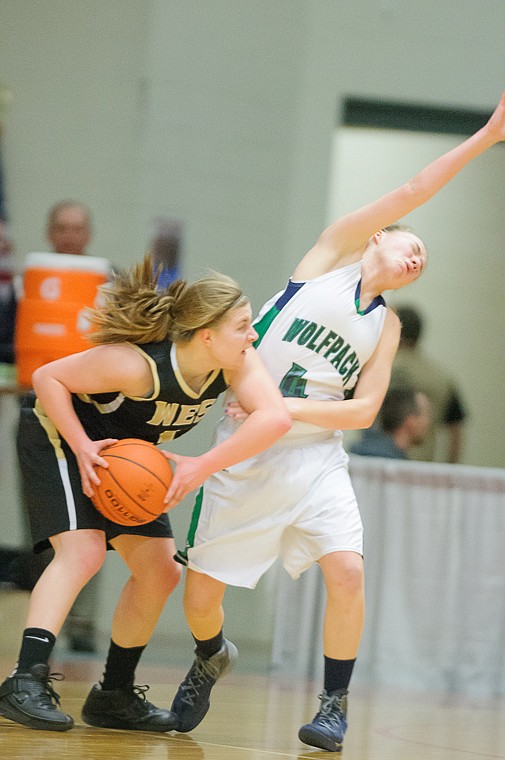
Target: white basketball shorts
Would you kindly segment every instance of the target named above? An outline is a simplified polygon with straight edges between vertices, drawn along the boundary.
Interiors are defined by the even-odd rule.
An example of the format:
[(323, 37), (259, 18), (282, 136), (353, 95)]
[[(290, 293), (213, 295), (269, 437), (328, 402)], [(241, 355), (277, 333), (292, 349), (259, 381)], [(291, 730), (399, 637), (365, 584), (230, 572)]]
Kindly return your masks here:
[(218, 473), (206, 481), (197, 499), (188, 550), (188, 567), (230, 585), (254, 588), (260, 578), (279, 556), (289, 574), (295, 578), (323, 556), (333, 551), (351, 551), (363, 554), (363, 527), (347, 467), (348, 459), (341, 445), (341, 439), (333, 435), (327, 438), (303, 442), (282, 440), (261, 454)]

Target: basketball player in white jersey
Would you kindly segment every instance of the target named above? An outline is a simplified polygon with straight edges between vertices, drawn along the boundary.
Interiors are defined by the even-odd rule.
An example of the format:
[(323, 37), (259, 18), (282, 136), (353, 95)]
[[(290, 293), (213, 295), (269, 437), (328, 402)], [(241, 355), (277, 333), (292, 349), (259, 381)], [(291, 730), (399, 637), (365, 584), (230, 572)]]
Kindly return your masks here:
[[(400, 321), (381, 296), (383, 291), (400, 288), (418, 279), (426, 264), (426, 249), (420, 237), (395, 222), (430, 199), (473, 159), (505, 138), (505, 92), (487, 124), (457, 147), (437, 159), (404, 185), (330, 225), (298, 264), (285, 291), (268, 301), (256, 323), (258, 353), (281, 389), (293, 421), (292, 429), (268, 450), (209, 478), (198, 495), (187, 546), (180, 559), (188, 564), (184, 608), (196, 645), (196, 659), (174, 698), (172, 709), (178, 716), (178, 731), (189, 732), (203, 719), (209, 707), (210, 690), (218, 678), (232, 666), (237, 653), (232, 643), (223, 638), (223, 598), (227, 584), (252, 588), (280, 554), (287, 571), (296, 578), (313, 563), (319, 563), (328, 593), (324, 625), (324, 683), (320, 709), (311, 723), (300, 728), (299, 739), (310, 745), (331, 751), (340, 751), (346, 728), (347, 691), (359, 645), (364, 616), (362, 525), (347, 467), (347, 456), (342, 447), (342, 430), (370, 427), (379, 411), (389, 383), (392, 362), (399, 343)], [(233, 400), (217, 430), (217, 443), (226, 440), (247, 415)]]

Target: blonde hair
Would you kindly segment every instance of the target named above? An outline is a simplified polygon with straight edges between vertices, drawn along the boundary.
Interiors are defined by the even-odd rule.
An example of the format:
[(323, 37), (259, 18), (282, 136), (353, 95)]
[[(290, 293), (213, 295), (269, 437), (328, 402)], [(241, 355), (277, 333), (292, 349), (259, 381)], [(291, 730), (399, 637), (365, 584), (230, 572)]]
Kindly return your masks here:
[(383, 228), (384, 231), (389, 232), (408, 232), (414, 234), (416, 234), (410, 226), (397, 222), (387, 226)]
[(183, 280), (177, 280), (164, 289), (157, 287), (159, 271), (154, 272), (152, 256), (148, 254), (142, 261), (129, 270), (115, 274), (111, 283), (101, 286), (100, 290), (104, 301), (103, 306), (90, 311), (89, 317), (96, 330), (89, 336), (94, 343), (103, 344), (130, 342), (139, 344), (157, 342), (169, 339), (175, 342), (189, 343), (196, 331), (208, 327), (216, 327), (231, 309), (246, 305), (249, 301), (237, 283), (228, 276), (215, 272), (190, 284)]

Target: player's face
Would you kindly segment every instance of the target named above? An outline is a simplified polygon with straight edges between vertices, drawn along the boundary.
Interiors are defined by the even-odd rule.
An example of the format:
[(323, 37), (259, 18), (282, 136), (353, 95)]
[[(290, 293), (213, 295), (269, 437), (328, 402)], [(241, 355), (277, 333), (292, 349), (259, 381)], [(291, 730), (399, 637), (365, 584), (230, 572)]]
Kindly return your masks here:
[(216, 366), (226, 369), (237, 369), (243, 361), (246, 352), (258, 336), (252, 325), (252, 312), (249, 304), (232, 309), (218, 325), (210, 330), (210, 340), (209, 347), (213, 357), (217, 362)]
[(396, 231), (392, 232), (384, 232), (378, 245), (376, 253), (381, 259), (381, 266), (388, 280), (387, 289), (398, 289), (416, 280), (422, 273), (426, 265), (426, 250), (422, 241), (412, 233), (404, 231)]

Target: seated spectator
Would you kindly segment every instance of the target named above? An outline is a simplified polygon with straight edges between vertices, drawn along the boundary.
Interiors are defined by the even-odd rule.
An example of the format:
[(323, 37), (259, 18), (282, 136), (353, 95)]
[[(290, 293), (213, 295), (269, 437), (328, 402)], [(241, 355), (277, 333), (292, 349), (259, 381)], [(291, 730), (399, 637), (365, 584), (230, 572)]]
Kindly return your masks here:
[(425, 394), (410, 387), (391, 387), (387, 393), (378, 416), (378, 420), (374, 426), (361, 431), (361, 436), (355, 443), (350, 446), (350, 453), (366, 456), (403, 459), (408, 459), (411, 448), (422, 443), (427, 435), (431, 422), (431, 404)]
[(461, 458), (463, 438), (463, 430), (466, 414), (456, 382), (446, 370), (425, 354), (420, 345), (423, 328), (423, 320), (421, 314), (413, 306), (403, 305), (395, 309), (402, 324), (402, 329), (399, 348), (393, 364), (391, 382), (391, 386), (413, 385), (428, 396), (432, 409), (432, 422), (422, 445), (411, 451), (411, 459), (457, 463)]

